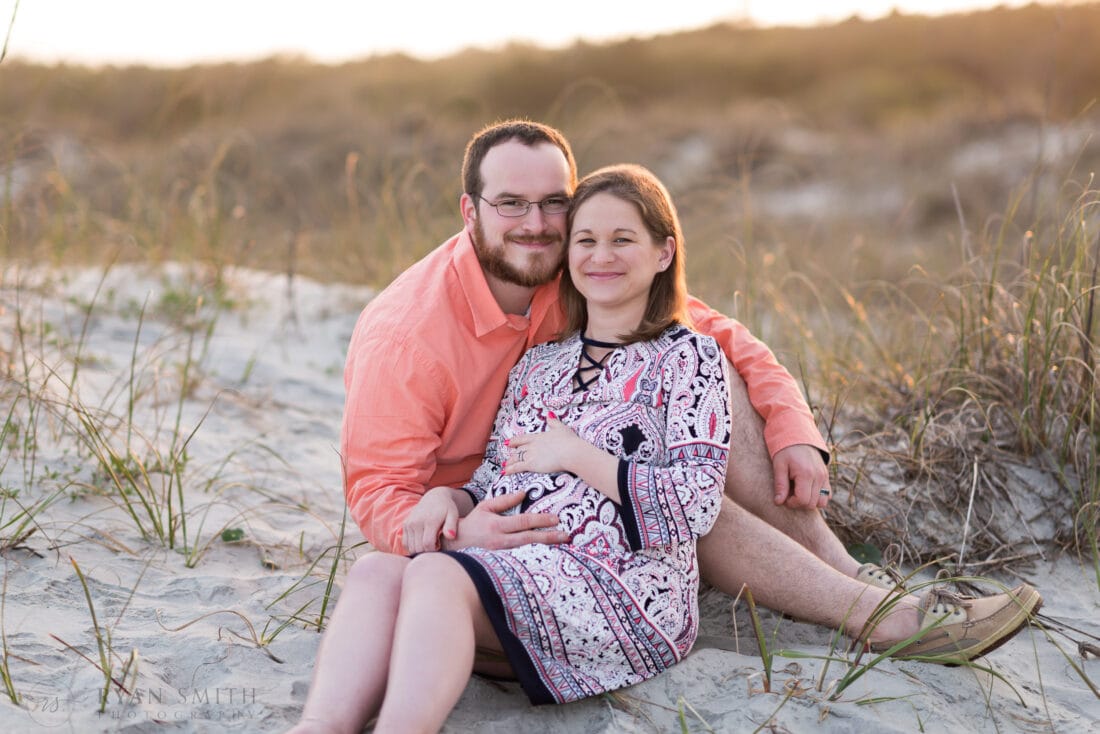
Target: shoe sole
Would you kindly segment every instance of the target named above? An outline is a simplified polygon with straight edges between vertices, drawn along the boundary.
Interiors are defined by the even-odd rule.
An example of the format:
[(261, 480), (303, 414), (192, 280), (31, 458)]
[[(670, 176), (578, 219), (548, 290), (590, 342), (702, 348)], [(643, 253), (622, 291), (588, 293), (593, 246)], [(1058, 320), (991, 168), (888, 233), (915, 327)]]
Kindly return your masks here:
[(1026, 613), (1021, 621), (1006, 634), (1001, 637), (973, 656), (966, 658), (964, 662), (975, 660), (997, 649), (1016, 636), (1024, 627), (1028, 625), (1033, 617), (1042, 608), (1042, 600), (1041, 596), (1034, 606)]

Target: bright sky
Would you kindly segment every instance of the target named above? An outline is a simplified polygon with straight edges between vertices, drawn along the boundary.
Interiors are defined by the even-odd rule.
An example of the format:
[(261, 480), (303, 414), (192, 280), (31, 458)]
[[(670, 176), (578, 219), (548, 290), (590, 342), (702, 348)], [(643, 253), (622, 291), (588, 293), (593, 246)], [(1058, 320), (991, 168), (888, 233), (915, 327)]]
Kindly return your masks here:
[[(885, 15), (895, 8), (904, 13), (940, 14), (1001, 5), (1024, 5), (1028, 0), (852, 0), (654, 0), (650, 2), (615, 2), (596, 0), (562, 0), (516, 3), (487, 0), (20, 0), (10, 38), (9, 55), (49, 63), (184, 65), (225, 60), (243, 61), (283, 53), (300, 54), (317, 61), (335, 62), (399, 50), (426, 58), (437, 58), (471, 46), (493, 48), (514, 39), (552, 47), (567, 45), (579, 38), (593, 41), (701, 27), (720, 20), (750, 20), (759, 25), (795, 24), (804, 25), (841, 20), (856, 14), (867, 20)], [(0, 0), (0, 38), (7, 30), (17, 0)]]

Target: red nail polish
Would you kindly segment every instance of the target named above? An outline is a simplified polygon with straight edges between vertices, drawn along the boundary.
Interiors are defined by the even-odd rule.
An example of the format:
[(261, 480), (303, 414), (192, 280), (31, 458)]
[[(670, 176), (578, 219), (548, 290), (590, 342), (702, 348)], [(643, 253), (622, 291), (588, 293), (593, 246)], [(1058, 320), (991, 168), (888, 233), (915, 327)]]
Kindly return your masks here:
[(552, 411), (549, 411), (548, 414), (549, 418), (554, 419), (556, 420), (557, 418), (556, 414)]
[(510, 444), (510, 439), (505, 439), (503, 443), (504, 443), (505, 446), (509, 446)]

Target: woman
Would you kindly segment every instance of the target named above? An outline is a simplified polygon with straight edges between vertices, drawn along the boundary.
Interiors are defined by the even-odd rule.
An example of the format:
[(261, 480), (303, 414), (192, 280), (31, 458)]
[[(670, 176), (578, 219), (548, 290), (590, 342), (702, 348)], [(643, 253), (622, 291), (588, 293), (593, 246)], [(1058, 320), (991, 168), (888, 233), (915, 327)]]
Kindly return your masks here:
[[(378, 712), (377, 732), (437, 731), (464, 689), (471, 669), (517, 677), (533, 703), (567, 702), (646, 680), (683, 658), (695, 642), (698, 614), (695, 539), (711, 528), (720, 507), (730, 431), (724, 357), (713, 340), (686, 328), (683, 235), (667, 190), (646, 168), (626, 165), (601, 169), (579, 183), (569, 215), (568, 267), (560, 285), (569, 324), (561, 341), (532, 348), (512, 371), (484, 460), (467, 487), (430, 489), (406, 523), (405, 544), (411, 551), (434, 550), (455, 515), (465, 516), (479, 500), (509, 496), (516, 511), (556, 513), (571, 542), (558, 545), (534, 544), (507, 550), (471, 548), (406, 558), (382, 555), (370, 568), (371, 579), (349, 579), (349, 583), (372, 583), (390, 603), (392, 630), (358, 630), (381, 638), (356, 674), (364, 678), (340, 692), (360, 702), (360, 723)], [(299, 730), (325, 730), (326, 690), (311, 690)], [(475, 662), (475, 646), (497, 658)]]

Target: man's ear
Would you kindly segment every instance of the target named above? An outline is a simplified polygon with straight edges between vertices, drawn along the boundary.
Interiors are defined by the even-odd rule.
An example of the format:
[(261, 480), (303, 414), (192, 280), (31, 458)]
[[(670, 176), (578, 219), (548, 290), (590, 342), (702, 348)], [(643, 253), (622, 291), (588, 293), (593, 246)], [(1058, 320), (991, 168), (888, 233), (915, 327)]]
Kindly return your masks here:
[(460, 209), (465, 227), (472, 231), (476, 223), (478, 211), (476, 199), (472, 197), (467, 193), (463, 193), (460, 199)]

